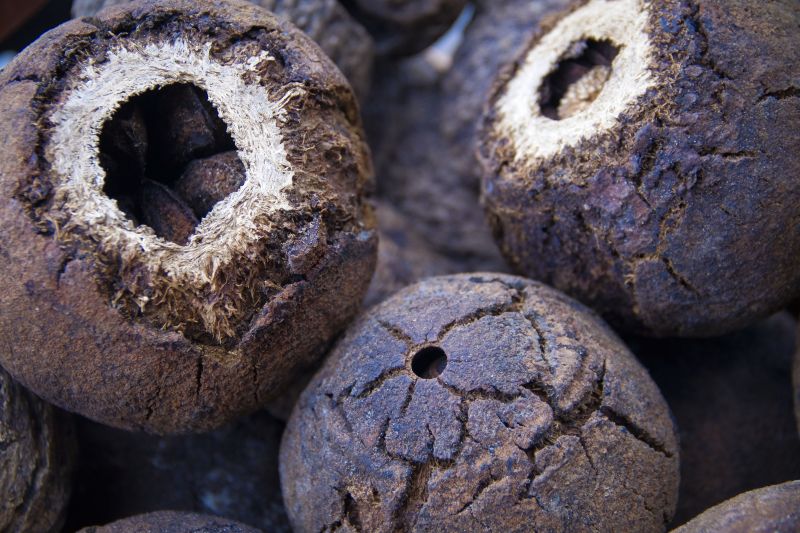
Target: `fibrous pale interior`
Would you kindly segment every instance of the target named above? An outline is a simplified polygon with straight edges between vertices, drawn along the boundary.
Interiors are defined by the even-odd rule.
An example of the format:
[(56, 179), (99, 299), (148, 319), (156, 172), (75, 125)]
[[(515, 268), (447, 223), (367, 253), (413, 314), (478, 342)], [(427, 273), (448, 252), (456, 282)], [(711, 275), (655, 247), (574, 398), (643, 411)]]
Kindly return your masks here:
[[(223, 63), (210, 56), (210, 44), (201, 45), (178, 40), (172, 42), (130, 43), (118, 45), (109, 51), (103, 62), (90, 61), (70, 80), (50, 118), (54, 126), (45, 151), (56, 176), (55, 197), (62, 213), (68, 213), (67, 230), (77, 230), (107, 249), (115, 249), (121, 258), (134, 256), (157, 272), (163, 272), (185, 286), (200, 286), (211, 281), (216, 271), (226, 266), (269, 230), (265, 225), (266, 215), (289, 206), (284, 191), (293, 181), (293, 171), (288, 161), (280, 128), (289, 101), (300, 94), (300, 89), (290, 89), (277, 101), (258, 81), (257, 70), (275, 59), (266, 51)], [(246, 171), (246, 180), (240, 189), (217, 204), (200, 223), (185, 246), (161, 239), (145, 226), (135, 226), (103, 191), (106, 175), (99, 158), (99, 140), (103, 126), (126, 100), (150, 90), (177, 83), (191, 83), (203, 89), (227, 126)]]
[[(614, 126), (620, 115), (655, 82), (648, 69), (651, 47), (647, 33), (648, 12), (641, 0), (593, 0), (565, 17), (530, 50), (496, 104), (499, 114), (498, 129), (513, 140), (518, 160), (544, 158), (557, 154), (565, 147), (575, 145), (583, 139), (590, 138)], [(597, 64), (565, 90), (556, 104), (556, 110), (549, 109), (542, 101), (543, 89), (564, 62), (574, 59), (576, 54), (598, 44), (613, 47), (614, 53), (604, 53), (614, 61), (609, 65)]]

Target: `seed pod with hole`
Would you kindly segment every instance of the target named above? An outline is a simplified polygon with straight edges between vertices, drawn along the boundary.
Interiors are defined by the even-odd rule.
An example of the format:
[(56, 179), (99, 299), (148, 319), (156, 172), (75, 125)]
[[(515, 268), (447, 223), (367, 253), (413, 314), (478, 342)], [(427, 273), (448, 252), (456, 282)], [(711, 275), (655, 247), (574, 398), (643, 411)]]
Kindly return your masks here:
[(278, 451), (284, 423), (263, 412), (257, 412), (230, 425), (205, 434), (162, 437), (124, 431), (101, 425), (82, 418), (76, 420), (78, 442), (80, 453), (65, 531), (74, 531), (89, 525), (112, 522), (135, 514), (167, 508), (224, 516), (273, 533), (289, 533), (290, 529), (281, 498), (278, 473)]
[(682, 524), (710, 507), (736, 495), (755, 488), (800, 478), (800, 438), (795, 430), (790, 373), (792, 358), (795, 351), (797, 323), (788, 313), (781, 313), (744, 330), (711, 339), (629, 339), (629, 346), (660, 388), (673, 413), (681, 435), (681, 482), (674, 524)]
[(173, 511), (161, 511), (137, 515), (102, 526), (94, 526), (81, 529), (79, 533), (195, 533), (199, 532), (206, 533), (261, 533), (258, 529), (230, 520), (221, 517)]
[(489, 274), (467, 274), (429, 279), (403, 290), (371, 310), (342, 339), (301, 396), (291, 416), (281, 447), (280, 465), (283, 494), (292, 526), (299, 531), (321, 531), (335, 526), (363, 531), (662, 531), (674, 511), (678, 487), (678, 451), (675, 430), (667, 406), (652, 380), (621, 342), (590, 310), (542, 284), (515, 277)]
[(353, 16), (364, 25), (373, 37), (376, 43), (377, 52), (382, 55), (411, 55), (424, 49), (447, 31), (468, 3), (466, 0), (341, 0)]
[(660, 2), (591, 0), (579, 1), (535, 37), (526, 52), (499, 78), (489, 104), (482, 135), (483, 195), (496, 236), (507, 259), (524, 274), (549, 283), (584, 302), (622, 328), (658, 336), (706, 336), (731, 331), (778, 310), (800, 294), (800, 231), (786, 231), (800, 219), (800, 138), (800, 31), (800, 3), (790, 0), (754, 4), (751, 0), (701, 0), (688, 4), (672, 0)]
[[(0, 345), (0, 361), (13, 376), (51, 402), (113, 426), (162, 433), (207, 430), (255, 409), (274, 396), (299, 368), (310, 366), (357, 311), (372, 274), (376, 250), (373, 215), (364, 198), (371, 184), (371, 168), (352, 89), (319, 48), (290, 24), (249, 3), (176, 0), (160, 2), (152, 0), (105, 10), (94, 19), (75, 20), (46, 34), (0, 73), (0, 135), (5, 149), (0, 157), (0, 265), (5, 273), (0, 282), (0, 338), (13, 339), (13, 345)], [(179, 177), (160, 167), (159, 150), (149, 129), (146, 174), (131, 181), (102, 166), (102, 142), (125, 101), (140, 106), (146, 118), (165, 86), (193, 84), (226, 125), (246, 175), (243, 185), (211, 208), (184, 245), (128, 218), (119, 206), (127, 198), (141, 199), (134, 209), (149, 216), (179, 216), (178, 201), (165, 208), (141, 193), (156, 180), (163, 193)]]
[[(369, 89), (374, 48), (374, 44), (370, 36), (364, 28), (350, 16), (337, 0), (249, 0), (255, 4), (286, 18), (313, 39), (343, 72), (359, 97), (364, 97)], [(128, 3), (133, 0), (74, 0), (72, 6), (72, 16), (77, 17), (93, 17), (102, 9)]]
[(0, 474), (0, 531), (12, 533), (59, 531), (63, 522), (71, 485), (70, 479), (74, 456), (74, 436), (70, 420), (14, 382), (7, 373), (0, 369)]
[(714, 533), (718, 532), (735, 533), (792, 533), (800, 530), (800, 481), (792, 481), (786, 483), (753, 490), (737, 496), (706, 511), (696, 518), (674, 531), (674, 533)]

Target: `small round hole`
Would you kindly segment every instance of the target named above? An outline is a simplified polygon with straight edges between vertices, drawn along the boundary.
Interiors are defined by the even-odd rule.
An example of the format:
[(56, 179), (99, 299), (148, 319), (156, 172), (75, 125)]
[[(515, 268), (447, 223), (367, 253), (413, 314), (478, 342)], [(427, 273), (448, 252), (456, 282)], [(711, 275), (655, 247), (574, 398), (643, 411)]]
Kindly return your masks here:
[(433, 379), (439, 376), (444, 370), (447, 364), (447, 355), (441, 348), (434, 346), (430, 346), (422, 349), (413, 356), (411, 363), (411, 368), (415, 375), (423, 379)]

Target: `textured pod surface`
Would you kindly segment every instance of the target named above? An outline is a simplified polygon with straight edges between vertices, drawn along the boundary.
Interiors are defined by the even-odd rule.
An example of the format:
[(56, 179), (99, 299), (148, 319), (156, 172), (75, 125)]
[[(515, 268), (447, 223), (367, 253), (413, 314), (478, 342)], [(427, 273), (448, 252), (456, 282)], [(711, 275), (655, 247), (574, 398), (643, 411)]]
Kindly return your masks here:
[[(374, 49), (373, 40), (364, 28), (350, 16), (337, 0), (251, 0), (251, 2), (287, 19), (312, 38), (343, 72), (358, 95), (363, 97), (369, 90)], [(94, 17), (102, 8), (128, 3), (133, 0), (74, 0), (72, 7), (73, 17)]]
[(454, 49), (436, 50), (443, 58), (427, 53), (400, 62), (385, 63), (376, 69), (375, 86), (365, 108), (365, 117), (377, 171), (379, 195), (405, 214), (417, 233), (429, 241), (436, 250), (453, 258), (469, 270), (503, 271), (508, 268), (499, 253), (479, 202), (480, 167), (475, 154), (479, 119), (493, 82), (501, 67), (516, 57), (545, 14), (565, 5), (567, 0), (530, 1), (526, 0), (489, 0), (478, 3), (460, 38), (456, 32), (448, 36)]
[(282, 501), (278, 473), (278, 451), (284, 423), (263, 412), (258, 412), (223, 428), (200, 435), (158, 437), (114, 429), (83, 419), (77, 420), (77, 438), (80, 452), (65, 530), (73, 531), (89, 525), (109, 523), (130, 516), (165, 509), (223, 516), (274, 533), (289, 533), (290, 529)]
[(299, 532), (341, 528), (353, 531), (476, 531), (487, 529), (502, 531), (663, 531), (675, 508), (678, 485), (678, 449), (670, 412), (654, 383), (615, 335), (589, 310), (548, 287), (520, 278), (485, 273), (433, 278), (403, 290), (368, 313), (344, 337), (301, 396), (285, 432), (280, 457), (282, 488), (292, 526)]
[(70, 421), (14, 382), (7, 373), (0, 369), (0, 531), (9, 533), (44, 532), (59, 531), (64, 519), (65, 511), (71, 488), (70, 478), (74, 456), (74, 438)]
[(782, 313), (744, 330), (718, 338), (697, 340), (659, 339), (629, 339), (629, 345), (661, 390), (674, 415), (679, 429), (681, 452), (681, 479), (677, 510), (673, 524), (680, 525), (711, 507), (743, 492), (800, 478), (800, 437), (797, 433), (792, 410), (791, 365), (796, 346), (796, 321), (787, 313)]
[(800, 291), (800, 275), (796, 267), (800, 246), (800, 232), (796, 231), (800, 210), (800, 161), (793, 155), (800, 150), (800, 45), (800, 4), (793, 0), (758, 3), (747, 0), (579, 1), (535, 37), (526, 52), (500, 76), (488, 108), (481, 150), (484, 169), (483, 194), (503, 254), (521, 273), (545, 281), (588, 304), (618, 326), (655, 335), (706, 336), (730, 331), (780, 309)]
[(104, 526), (94, 526), (81, 529), (80, 533), (259, 533), (260, 530), (227, 519), (212, 516), (170, 511), (163, 511), (146, 514), (138, 515), (111, 523)]
[(784, 484), (767, 487), (742, 494), (710, 509), (684, 526), (674, 530), (674, 533), (714, 533), (718, 532), (735, 533), (792, 533), (800, 530), (800, 481), (793, 481)]
[[(0, 360), (11, 374), (50, 402), (110, 425), (162, 433), (209, 429), (262, 405), (300, 368), (310, 365), (357, 311), (371, 277), (377, 248), (372, 213), (363, 198), (371, 183), (371, 167), (352, 91), (344, 78), (314, 43), (290, 24), (247, 2), (178, 1), (133, 3), (105, 10), (97, 18), (72, 21), (46, 34), (0, 73), (0, 136), (5, 148), (0, 159), (0, 263), (6, 274), (0, 281), (0, 333), (17, 344), (12, 349), (0, 344)], [(224, 123), (248, 174), (244, 184), (202, 218), (185, 245), (170, 242), (125, 214), (121, 198), (106, 188), (117, 182), (131, 188), (128, 178), (107, 173), (98, 154), (104, 125), (129, 98), (149, 98), (153, 88), (177, 84), (200, 87)]]

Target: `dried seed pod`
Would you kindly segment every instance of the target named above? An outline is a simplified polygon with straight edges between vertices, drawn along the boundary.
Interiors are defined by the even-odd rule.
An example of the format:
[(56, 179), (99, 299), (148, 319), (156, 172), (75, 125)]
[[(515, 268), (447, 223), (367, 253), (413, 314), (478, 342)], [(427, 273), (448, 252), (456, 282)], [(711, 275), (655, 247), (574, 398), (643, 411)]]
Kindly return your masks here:
[(246, 176), (244, 166), (235, 151), (228, 151), (208, 158), (196, 160), (189, 164), (184, 173), (174, 186), (175, 192), (180, 196), (199, 218), (205, 217), (217, 203), (236, 191), (244, 184)]
[(744, 330), (715, 339), (688, 340), (672, 339), (631, 339), (628, 344), (659, 387), (673, 412), (680, 431), (681, 457), (681, 482), (674, 524), (682, 524), (710, 507), (749, 490), (800, 478), (800, 438), (796, 432), (792, 410), (790, 368), (796, 345), (796, 322), (785, 312)]
[(187, 244), (197, 225), (198, 221), (193, 211), (172, 191), (164, 185), (158, 182), (146, 179), (142, 181), (140, 188), (142, 212), (142, 222), (152, 228), (156, 235), (168, 241), (181, 245)]
[(404, 530), (429, 531), (662, 531), (674, 511), (678, 486), (678, 454), (675, 429), (667, 405), (645, 371), (612, 332), (588, 309), (543, 285), (520, 278), (487, 274), (470, 274), (429, 279), (397, 293), (362, 318), (339, 343), (296, 404), (282, 441), (280, 461), (282, 490), (292, 526), (299, 531), (320, 531), (337, 524), (353, 530), (382, 532)]
[(695, 3), (593, 0), (577, 2), (534, 39), (525, 53), (498, 79), (486, 116), (481, 149), (484, 199), (497, 237), (506, 258), (522, 273), (549, 283), (588, 304), (621, 328), (653, 335), (706, 336), (732, 331), (778, 310), (800, 294), (800, 271), (795, 267), (800, 250), (800, 232), (785, 230), (800, 217), (800, 161), (792, 155), (800, 151), (798, 80), (800, 76), (800, 4), (793, 0), (754, 4), (751, 0), (700, 0)]
[(792, 533), (800, 530), (800, 481), (793, 481), (784, 484), (766, 487), (742, 494), (708, 510), (698, 517), (673, 532), (674, 533), (715, 533), (719, 532), (734, 533)]
[(104, 526), (93, 526), (82, 529), (79, 533), (222, 533), (261, 533), (258, 529), (220, 517), (173, 511), (162, 511), (138, 515), (111, 523)]
[[(479, 3), (452, 58), (431, 62), (428, 54), (376, 69), (375, 89), (366, 106), (365, 115), (378, 176), (379, 195), (405, 214), (417, 232), (429, 241), (434, 248), (451, 257), (471, 270), (508, 270), (495, 244), (479, 200), (480, 168), (475, 152), (480, 115), (494, 79), (503, 65), (514, 58), (545, 15), (566, 4), (568, 0), (492, 0)], [(453, 42), (458, 42), (457, 33), (453, 33)]]
[(83, 419), (77, 419), (77, 436), (80, 452), (65, 531), (74, 531), (93, 524), (106, 523), (130, 516), (166, 508), (224, 516), (272, 533), (290, 533), (289, 527), (280, 492), (278, 472), (278, 451), (284, 424), (263, 412), (258, 412), (221, 429), (200, 435), (160, 437), (114, 429)]
[[(349, 15), (337, 0), (249, 0), (253, 3), (286, 18), (312, 38), (343, 72), (359, 97), (365, 96), (369, 90), (374, 49), (373, 41), (365, 29)], [(103, 8), (129, 3), (133, 0), (73, 0), (72, 13), (74, 17), (90, 17), (96, 15)]]
[(468, 0), (341, 0), (353, 16), (367, 28), (375, 40), (378, 53), (384, 55), (411, 55), (424, 49), (445, 33), (466, 6)]
[(59, 531), (63, 523), (66, 505), (70, 495), (70, 478), (74, 457), (74, 445), (71, 421), (14, 382), (7, 373), (0, 369), (0, 473), (0, 530), (9, 533), (42, 532)]
[[(371, 168), (353, 93), (346, 81), (318, 47), (292, 25), (249, 3), (174, 0), (138, 2), (101, 12), (96, 19), (75, 20), (46, 34), (0, 73), (0, 134), (5, 148), (0, 159), (0, 264), (6, 273), (0, 282), (0, 336), (20, 340), (13, 350), (0, 350), (0, 360), (10, 373), (51, 402), (113, 426), (163, 433), (210, 429), (263, 404), (291, 378), (296, 369), (309, 366), (357, 311), (373, 271), (376, 249), (373, 215), (364, 199), (371, 182)], [(187, 83), (203, 88), (230, 132), (247, 174), (244, 186), (217, 204), (197, 227), (185, 246), (169, 242), (129, 220), (103, 187), (115, 179), (99, 165), (97, 134), (122, 103), (134, 97), (148, 99), (154, 88)], [(150, 176), (159, 176), (158, 168), (147, 168)]]

